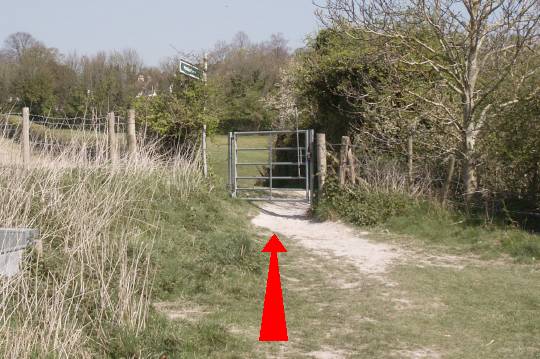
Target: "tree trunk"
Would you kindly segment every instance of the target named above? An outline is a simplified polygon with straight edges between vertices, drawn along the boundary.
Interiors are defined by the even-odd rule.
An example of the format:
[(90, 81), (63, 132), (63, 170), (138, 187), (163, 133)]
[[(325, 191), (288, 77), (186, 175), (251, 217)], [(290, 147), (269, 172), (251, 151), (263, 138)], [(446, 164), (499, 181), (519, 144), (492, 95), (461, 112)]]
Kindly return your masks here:
[(477, 131), (474, 130), (472, 123), (471, 122), (463, 132), (463, 155), (464, 159), (463, 166), (464, 195), (465, 201), (470, 202), (477, 190), (478, 185), (477, 180), (477, 164), (475, 152), (476, 148), (475, 147), (477, 136)]
[(478, 18), (478, 13), (480, 6), (480, 0), (474, 0), (470, 3), (469, 38), (468, 51), (465, 66), (466, 70), (465, 75), (462, 98), (463, 104), (463, 117), (462, 138), (464, 162), (463, 166), (464, 198), (467, 204), (469, 203), (477, 190), (477, 164), (475, 152), (475, 146), (478, 132), (476, 124), (474, 120), (475, 100), (474, 101), (475, 87), (479, 72), (478, 56), (482, 41), (480, 25)]

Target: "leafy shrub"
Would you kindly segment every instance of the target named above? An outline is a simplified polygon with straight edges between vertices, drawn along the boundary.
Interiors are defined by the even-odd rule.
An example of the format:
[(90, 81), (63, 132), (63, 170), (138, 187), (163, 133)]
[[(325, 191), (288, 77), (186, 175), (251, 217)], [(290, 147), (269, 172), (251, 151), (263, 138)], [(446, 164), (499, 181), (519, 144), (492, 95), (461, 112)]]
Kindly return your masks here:
[(405, 213), (412, 207), (417, 205), (416, 201), (406, 194), (397, 192), (387, 192), (369, 188), (365, 186), (340, 188), (336, 180), (333, 178), (326, 183), (321, 197), (318, 202), (315, 213), (318, 217), (323, 218), (339, 217), (349, 222), (360, 225), (374, 225), (383, 223), (390, 217), (401, 215)]
[(317, 202), (315, 208), (315, 216), (322, 219), (329, 219), (338, 218), (354, 224), (365, 226), (375, 226), (389, 230), (395, 233), (410, 235), (432, 245), (442, 245), (449, 249), (461, 252), (473, 252), (490, 256), (506, 253), (520, 260), (537, 260), (540, 256), (540, 236), (532, 233), (509, 226), (505, 222), (495, 223), (487, 222), (481, 213), (461, 211), (455, 208), (444, 207), (428, 197), (416, 199), (402, 192), (396, 191), (385, 191), (378, 187), (365, 185), (354, 187), (340, 188), (335, 179), (330, 179)]
[(205, 86), (199, 81), (180, 78), (176, 78), (173, 83), (174, 90), (170, 93), (149, 97), (138, 97), (133, 104), (137, 112), (138, 126), (143, 127), (150, 133), (166, 143), (173, 144), (186, 139), (197, 137), (201, 132), (203, 124), (207, 125), (209, 133), (213, 131), (217, 126), (218, 119), (213, 102), (215, 100), (214, 89)]

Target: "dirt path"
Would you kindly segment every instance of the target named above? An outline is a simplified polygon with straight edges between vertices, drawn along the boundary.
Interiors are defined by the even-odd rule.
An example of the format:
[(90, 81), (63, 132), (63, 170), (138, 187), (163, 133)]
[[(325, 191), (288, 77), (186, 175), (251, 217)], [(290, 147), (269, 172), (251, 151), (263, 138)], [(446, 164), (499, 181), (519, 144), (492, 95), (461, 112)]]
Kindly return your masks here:
[(381, 236), (367, 233), (338, 222), (316, 222), (308, 218), (308, 205), (281, 203), (258, 203), (259, 213), (251, 220), (266, 236), (273, 232), (279, 234), (288, 250), (280, 259), (290, 342), (272, 345), (260, 344), (256, 346), (257, 358), (313, 358), (317, 359), (374, 358), (435, 358), (538, 358), (540, 348), (534, 338), (540, 334), (540, 327), (527, 313), (540, 313), (536, 304), (540, 289), (540, 272), (539, 267), (517, 264), (504, 260), (491, 261), (468, 255), (451, 255), (440, 248), (436, 249), (400, 237), (399, 242), (390, 238), (373, 239)]
[[(333, 359), (356, 358), (362, 350), (357, 345), (365, 340), (353, 335), (361, 328), (377, 325), (378, 320), (370, 317), (374, 313), (372, 309), (365, 310), (370, 304), (385, 312), (391, 307), (409, 304), (408, 299), (402, 298), (396, 283), (386, 274), (395, 265), (410, 257), (406, 250), (390, 244), (377, 242), (367, 239), (368, 233), (360, 231), (340, 222), (317, 222), (309, 219), (309, 205), (286, 202), (258, 203), (259, 214), (251, 221), (256, 226), (281, 235), (289, 251), (288, 256), (284, 256), (282, 264), (284, 268), (282, 276), (286, 288), (292, 292), (289, 296), (290, 300), (290, 335), (291, 341), (269, 352), (264, 347), (262, 357)], [(388, 353), (389, 357), (420, 358), (438, 358), (437, 354), (427, 349), (421, 348), (405, 355), (397, 352)], [(306, 326), (300, 330), (293, 328), (299, 324)], [(416, 355), (423, 350), (430, 355)], [(387, 304), (377, 303), (382, 299)]]
[(405, 254), (404, 250), (388, 244), (374, 242), (367, 239), (367, 232), (358, 231), (347, 225), (337, 222), (315, 222), (309, 219), (308, 215), (309, 205), (301, 203), (281, 202), (259, 204), (260, 213), (251, 221), (254, 225), (264, 228), (298, 241), (302, 246), (311, 249), (324, 256), (329, 254), (335, 257), (343, 258), (355, 266), (362, 272), (379, 278), (393, 263)]

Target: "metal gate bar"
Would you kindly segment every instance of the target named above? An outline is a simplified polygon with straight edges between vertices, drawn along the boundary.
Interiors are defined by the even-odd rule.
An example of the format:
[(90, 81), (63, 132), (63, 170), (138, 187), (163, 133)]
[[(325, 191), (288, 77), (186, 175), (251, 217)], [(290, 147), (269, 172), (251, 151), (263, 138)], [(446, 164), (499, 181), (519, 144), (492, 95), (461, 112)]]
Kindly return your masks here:
[[(311, 202), (313, 189), (313, 130), (285, 130), (283, 131), (255, 131), (233, 132), (229, 133), (228, 143), (229, 157), (228, 161), (229, 169), (229, 186), (232, 196), (252, 201), (262, 201), (295, 202), (300, 201)], [(287, 180), (305, 180), (305, 198), (301, 199), (297, 198), (288, 198), (274, 197), (273, 191), (302, 191), (301, 188), (280, 187), (278, 188), (274, 187), (274, 180), (286, 181)], [(274, 135), (280, 134), (295, 134), (303, 136), (303, 146), (297, 141), (298, 147), (274, 147)], [(238, 139), (244, 136), (258, 136), (268, 136), (268, 147), (238, 147)], [(268, 152), (268, 162), (238, 162), (239, 153), (245, 151), (264, 151)], [(268, 176), (246, 175), (238, 175), (238, 166), (242, 167), (257, 166), (268, 166)], [(273, 170), (275, 166), (299, 166), (298, 176), (273, 176)], [(273, 157), (274, 153), (280, 151), (297, 151), (297, 160), (289, 162), (274, 162)], [(238, 186), (238, 180), (267, 180), (270, 186), (254, 186), (250, 187), (246, 186), (242, 187)], [(244, 197), (238, 196), (239, 192), (245, 193), (250, 191), (267, 192), (269, 196), (259, 197)], [(303, 172), (299, 172), (301, 167)]]

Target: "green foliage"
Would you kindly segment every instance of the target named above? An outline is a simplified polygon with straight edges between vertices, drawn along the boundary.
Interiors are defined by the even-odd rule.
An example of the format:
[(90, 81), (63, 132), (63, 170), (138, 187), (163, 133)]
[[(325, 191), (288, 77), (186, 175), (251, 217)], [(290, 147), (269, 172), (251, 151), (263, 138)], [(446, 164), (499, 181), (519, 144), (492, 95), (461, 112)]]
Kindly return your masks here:
[(281, 70), (287, 63), (290, 57), (285, 39), (279, 35), (272, 35), (270, 40), (257, 43), (252, 43), (244, 33), (238, 33), (231, 43), (218, 45), (210, 56), (220, 59), (209, 67), (209, 80), (219, 91), (218, 106), (221, 118), (220, 131), (241, 130), (259, 130), (270, 129), (276, 113), (267, 107), (265, 99), (268, 95), (276, 91), (276, 85), (280, 78)]
[[(91, 56), (62, 55), (55, 49), (47, 47), (28, 34), (18, 33), (9, 36), (5, 46), (0, 53), (0, 108), (13, 108), (17, 111), (26, 106), (34, 114), (63, 117), (102, 117), (111, 110), (123, 116), (128, 109), (136, 106), (140, 125), (146, 126), (148, 132), (162, 138), (168, 144), (199, 134), (203, 123), (207, 125), (210, 132), (218, 128), (222, 131), (233, 129), (269, 129), (276, 114), (265, 105), (264, 98), (274, 91), (282, 68), (290, 58), (285, 38), (274, 34), (270, 40), (252, 44), (244, 33), (239, 33), (230, 44), (218, 44), (210, 54), (208, 84), (205, 88), (202, 83), (178, 74), (178, 57), (167, 59), (160, 68), (144, 66), (138, 54), (132, 50), (101, 52)], [(23, 39), (26, 45), (22, 48), (16, 47)]]
[(58, 69), (56, 54), (50, 50), (42, 47), (30, 48), (21, 56), (15, 81), (13, 87), (14, 95), (19, 97), (22, 103), (29, 107), (37, 113), (48, 113), (53, 110), (56, 103), (55, 89), (54, 86), (56, 78), (56, 72)]
[(427, 199), (420, 200), (414, 199), (403, 193), (394, 193), (366, 187), (339, 188), (335, 179), (331, 179), (317, 202), (315, 209), (315, 215), (322, 219), (339, 218), (360, 226), (373, 226), (380, 229), (390, 230), (395, 233), (410, 235), (431, 245), (442, 246), (461, 252), (471, 251), (490, 256), (495, 256), (501, 253), (506, 253), (520, 260), (537, 260), (540, 256), (540, 235), (534, 234), (499, 223), (486, 224), (480, 213), (471, 213), (467, 214), (456, 209), (446, 208), (435, 202)]
[(323, 218), (332, 218), (338, 217), (355, 224), (368, 226), (380, 224), (390, 217), (404, 214), (416, 205), (415, 201), (407, 195), (402, 193), (391, 193), (365, 188), (340, 188), (338, 183), (335, 178), (330, 178), (326, 184), (321, 197), (317, 204), (315, 212), (316, 216)]
[(328, 139), (334, 140), (349, 132), (352, 124), (359, 121), (354, 104), (342, 93), (350, 83), (354, 83), (358, 91), (368, 92), (366, 87), (377, 82), (382, 70), (376, 62), (362, 61), (366, 54), (367, 47), (365, 43), (360, 45), (348, 37), (329, 29), (320, 31), (307, 49), (299, 55), (301, 63), (297, 76), (299, 80), (298, 85), (301, 96), (313, 106), (313, 111), (306, 125), (327, 134)]
[[(95, 115), (99, 117), (112, 110), (119, 112), (126, 110), (137, 94), (143, 90), (137, 80), (140, 73), (153, 72), (142, 69), (142, 62), (134, 50), (114, 51), (109, 54), (101, 52), (93, 56), (62, 55), (55, 48), (49, 48), (26, 33), (11, 34), (6, 40), (5, 46), (0, 52), (0, 107), (14, 107), (17, 111), (22, 107), (30, 107), (31, 113), (38, 114), (74, 117)], [(159, 75), (150, 86), (159, 87)]]
[[(453, 82), (447, 75), (433, 70), (428, 63), (408, 66), (407, 62), (416, 64), (418, 56), (429, 58), (438, 63), (449, 61), (442, 51), (429, 51), (417, 49), (421, 54), (408, 52), (401, 39), (382, 38), (341, 25), (320, 31), (304, 50), (298, 53), (293, 81), (303, 117), (303, 126), (325, 133), (329, 143), (339, 143), (342, 135), (350, 135), (359, 159), (370, 157), (394, 160), (403, 169), (407, 169), (408, 141), (412, 139), (412, 176), (415, 183), (426, 183), (427, 192), (434, 194), (440, 193), (442, 184), (448, 173), (448, 159), (451, 154), (456, 158), (454, 176), (451, 180), (449, 196), (457, 202), (463, 201), (463, 177), (458, 176), (464, 169), (463, 131), (455, 124), (462, 116), (462, 99), (448, 85)], [(479, 190), (483, 195), (475, 205), (492, 207), (496, 215), (521, 224), (524, 228), (540, 230), (540, 157), (539, 146), (540, 131), (538, 116), (540, 110), (537, 93), (538, 74), (530, 70), (538, 66), (538, 59), (521, 59), (513, 68), (516, 74), (523, 74), (523, 80), (518, 86), (509, 78), (503, 82), (501, 89), (485, 100), (487, 105), (484, 122), (478, 131), (474, 153)], [(441, 49), (431, 30), (419, 27), (410, 33), (434, 49)], [(488, 72), (482, 73), (482, 81), (488, 83), (500, 75)]]
[[(354, 32), (354, 37), (337, 29), (329, 28), (320, 31), (304, 51), (300, 52), (298, 56), (300, 64), (296, 76), (296, 84), (300, 99), (298, 101), (308, 114), (304, 120), (308, 126), (325, 133), (330, 140), (339, 141), (340, 137), (360, 129), (374, 132), (380, 137), (384, 135), (393, 136), (401, 136), (400, 130), (409, 126), (413, 118), (420, 116), (420, 107), (417, 99), (405, 90), (420, 89), (423, 80), (430, 76), (429, 71), (413, 71), (402, 67), (399, 62), (393, 61), (394, 51), (392, 47), (385, 47), (377, 37)], [(412, 114), (413, 108), (416, 113)]]
[(264, 93), (264, 81), (255, 74), (251, 78), (243, 79), (239, 76), (231, 79), (222, 79), (225, 81), (219, 86), (222, 86), (222, 101), (219, 102), (222, 107), (220, 130), (224, 131), (235, 130), (257, 130), (270, 129), (273, 113), (265, 108), (263, 101), (261, 99)]
[[(480, 168), (485, 175), (481, 177), (481, 183), (499, 194), (505, 201), (505, 205), (509, 211), (508, 215), (516, 220), (518, 216), (512, 211), (529, 212), (536, 212), (538, 216), (529, 218), (527, 225), (540, 231), (540, 222), (538, 218), (540, 214), (540, 122), (538, 118), (540, 111), (540, 97), (534, 96), (527, 101), (520, 101), (503, 109), (491, 119), (492, 123), (489, 130), (484, 132), (479, 145), (483, 154), (483, 162)], [(520, 90), (524, 97), (534, 90), (534, 82)], [(536, 76), (537, 82), (540, 81), (540, 76)]]
[(200, 81), (186, 78), (182, 75), (175, 78), (173, 85), (173, 92), (161, 94), (154, 96), (146, 96), (138, 97), (133, 103), (138, 115), (137, 119), (139, 126), (145, 127), (153, 134), (167, 142), (172, 143), (199, 135), (205, 123), (210, 134), (217, 126), (218, 118), (213, 105), (215, 97), (214, 90), (206, 86)]

